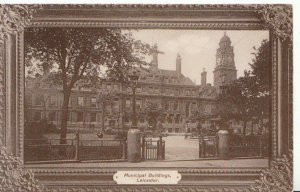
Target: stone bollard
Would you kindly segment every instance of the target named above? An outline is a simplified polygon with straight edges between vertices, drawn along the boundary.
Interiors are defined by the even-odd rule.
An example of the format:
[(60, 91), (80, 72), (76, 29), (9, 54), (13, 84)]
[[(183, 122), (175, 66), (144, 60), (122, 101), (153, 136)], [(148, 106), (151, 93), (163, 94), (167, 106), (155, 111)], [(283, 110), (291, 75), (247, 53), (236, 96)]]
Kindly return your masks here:
[(128, 131), (127, 138), (127, 157), (128, 161), (133, 163), (140, 162), (141, 160), (141, 134), (140, 130), (136, 129), (131, 129)]
[(219, 159), (229, 159), (229, 134), (227, 130), (219, 130), (218, 133), (218, 147)]

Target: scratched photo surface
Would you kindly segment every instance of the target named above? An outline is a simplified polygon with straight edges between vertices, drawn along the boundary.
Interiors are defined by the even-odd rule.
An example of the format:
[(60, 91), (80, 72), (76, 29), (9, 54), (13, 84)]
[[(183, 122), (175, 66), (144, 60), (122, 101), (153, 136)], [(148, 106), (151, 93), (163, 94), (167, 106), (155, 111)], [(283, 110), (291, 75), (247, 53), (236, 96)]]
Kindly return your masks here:
[(52, 163), (54, 167), (216, 167), (268, 167), (270, 135), (270, 107), (271, 68), (269, 30), (206, 30), (150, 29), (90, 28), (27, 28), (24, 33), (25, 69), (25, 98), (24, 163), (39, 166)]

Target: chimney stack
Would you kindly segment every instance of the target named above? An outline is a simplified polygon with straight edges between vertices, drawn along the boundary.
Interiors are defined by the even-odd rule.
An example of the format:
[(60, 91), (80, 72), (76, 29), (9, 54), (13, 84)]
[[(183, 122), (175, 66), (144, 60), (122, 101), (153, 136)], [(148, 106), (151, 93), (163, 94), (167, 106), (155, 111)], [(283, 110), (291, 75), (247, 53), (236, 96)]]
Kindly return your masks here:
[(155, 43), (153, 48), (154, 48), (153, 52), (152, 57), (151, 67), (157, 69), (158, 69), (158, 47), (156, 43)]
[(206, 81), (207, 71), (206, 73), (205, 68), (203, 68), (203, 72), (201, 74), (201, 84), (202, 86), (206, 86)]

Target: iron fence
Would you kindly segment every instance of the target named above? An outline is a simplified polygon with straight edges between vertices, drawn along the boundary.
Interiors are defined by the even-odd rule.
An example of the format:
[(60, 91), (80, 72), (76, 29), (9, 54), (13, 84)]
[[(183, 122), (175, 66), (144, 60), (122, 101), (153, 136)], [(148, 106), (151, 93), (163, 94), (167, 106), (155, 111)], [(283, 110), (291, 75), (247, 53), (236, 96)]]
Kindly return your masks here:
[[(268, 136), (264, 135), (259, 135), (253, 136), (255, 135), (245, 136), (233, 134), (229, 135), (229, 156), (233, 158), (238, 157), (268, 157), (269, 145), (269, 143)], [(199, 158), (215, 157), (216, 159), (218, 156), (218, 136), (208, 136), (200, 135), (199, 138)]]
[(217, 157), (218, 152), (217, 149), (218, 144), (218, 140), (217, 136), (199, 136), (199, 158), (210, 157)]
[(24, 159), (25, 163), (29, 162), (58, 161), (65, 161), (71, 160), (76, 161), (99, 160), (109, 160), (126, 159), (127, 157), (126, 151), (127, 145), (126, 140), (107, 139), (97, 140), (79, 140), (79, 136), (75, 139), (66, 139), (64, 144), (60, 144), (61, 139), (32, 139), (24, 141)]
[(146, 138), (144, 136), (142, 139), (142, 149), (141, 147), (142, 153), (142, 159), (145, 160), (161, 160), (165, 159), (165, 141), (164, 141), (161, 136), (159, 139)]
[(80, 140), (80, 143), (78, 147), (78, 153), (77, 157), (79, 161), (92, 160), (109, 160), (126, 159), (126, 150), (127, 152), (126, 140), (114, 140), (107, 139), (103, 140)]
[(264, 135), (256, 136), (248, 136), (232, 135), (230, 141), (230, 152), (232, 157), (267, 157), (268, 155), (268, 149), (269, 143), (268, 136)]
[(34, 161), (45, 161), (66, 160), (74, 160), (76, 151), (75, 153), (76, 148), (75, 143), (73, 139), (67, 139), (65, 140), (65, 144), (60, 144), (60, 139), (33, 139), (29, 140), (24, 140), (24, 160), (25, 162)]

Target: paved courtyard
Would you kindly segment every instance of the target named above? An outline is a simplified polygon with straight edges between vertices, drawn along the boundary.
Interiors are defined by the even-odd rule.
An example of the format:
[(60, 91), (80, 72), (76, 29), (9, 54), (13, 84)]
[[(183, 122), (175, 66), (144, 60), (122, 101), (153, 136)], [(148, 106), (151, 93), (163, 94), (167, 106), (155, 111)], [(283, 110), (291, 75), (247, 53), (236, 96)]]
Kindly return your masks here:
[(173, 135), (175, 136), (170, 136), (162, 138), (165, 140), (165, 151), (166, 149), (165, 156), (165, 160), (169, 160), (167, 161), (174, 160), (191, 160), (198, 159), (199, 157), (199, 146), (198, 139), (185, 139), (184, 136), (180, 135)]

